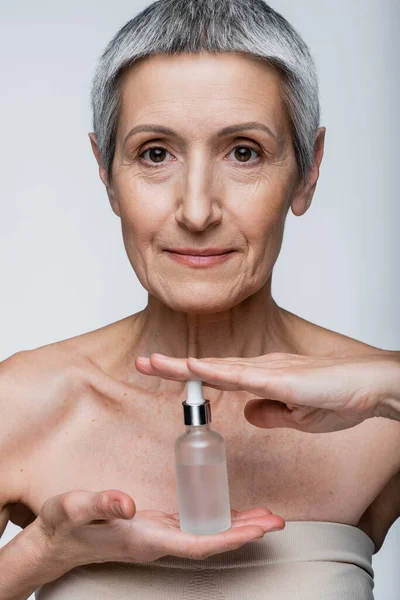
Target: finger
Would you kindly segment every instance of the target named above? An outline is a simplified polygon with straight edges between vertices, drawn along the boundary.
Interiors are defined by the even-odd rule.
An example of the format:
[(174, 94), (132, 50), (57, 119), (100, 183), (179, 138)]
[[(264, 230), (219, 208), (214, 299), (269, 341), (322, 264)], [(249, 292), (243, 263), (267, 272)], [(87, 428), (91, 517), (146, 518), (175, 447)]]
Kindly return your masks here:
[(190, 376), (184, 377), (180, 375), (175, 376), (171, 375), (164, 370), (160, 370), (151, 365), (147, 365), (143, 366), (135, 359), (135, 365), (137, 370), (144, 375), (161, 377), (168, 380), (185, 380), (190, 378)]
[(274, 530), (281, 529), (286, 525), (282, 517), (272, 514), (271, 515), (255, 516), (246, 518), (232, 523), (232, 528), (238, 528), (249, 525), (261, 525), (264, 529), (264, 533)]
[[(142, 357), (137, 357), (135, 360), (135, 367), (143, 374), (161, 377), (168, 380), (186, 381), (193, 378), (193, 374), (187, 365), (187, 359), (179, 359), (167, 357), (163, 357), (162, 355), (152, 354), (150, 358)], [(223, 391), (227, 389), (225, 385), (208, 384), (204, 383), (209, 387)]]
[(248, 518), (267, 516), (271, 515), (272, 511), (267, 508), (263, 507), (258, 507), (250, 509), (243, 511), (237, 511), (231, 508), (231, 515), (232, 521), (237, 521), (244, 520)]
[[(136, 367), (146, 374), (159, 375), (161, 372), (172, 376), (177, 375), (183, 375), (187, 380), (191, 375), (190, 371), (187, 366), (187, 358), (179, 358), (166, 356), (158, 353), (154, 353), (149, 357), (136, 357), (135, 361)], [(235, 364), (244, 363), (244, 359), (235, 357), (220, 358), (214, 357), (216, 358), (205, 358), (200, 360), (203, 361), (216, 362), (220, 364), (224, 363), (229, 364)], [(255, 358), (245, 360), (245, 363), (254, 366), (261, 366), (256, 359), (261, 357), (253, 357)]]
[(136, 507), (132, 498), (126, 494), (121, 493), (119, 490), (107, 490), (99, 492), (87, 492), (83, 491), (79, 496), (71, 495), (69, 505), (66, 505), (69, 510), (69, 514), (75, 525), (79, 525), (87, 523), (93, 520), (101, 520), (121, 518), (132, 518), (136, 511)]
[(287, 405), (278, 401), (274, 401), (263, 399), (254, 399), (247, 402), (244, 408), (244, 416), (249, 423), (260, 428), (274, 428), (283, 427), (296, 429), (298, 428), (293, 418), (293, 411), (288, 408)]
[(295, 429), (307, 433), (324, 433), (338, 431), (356, 426), (363, 420), (359, 418), (344, 417), (332, 410), (305, 406), (297, 406), (291, 409), (284, 404), (274, 401), (256, 399), (248, 401), (244, 409), (244, 416), (252, 425), (262, 428), (272, 428), (283, 427)]
[[(135, 365), (138, 371), (146, 375), (153, 376), (157, 376), (169, 380), (186, 381), (193, 378), (193, 374), (187, 363), (188, 359), (184, 358), (178, 358), (166, 356), (158, 353), (153, 353), (150, 358), (146, 357), (137, 357), (135, 360)], [(243, 364), (243, 359), (234, 357), (222, 358), (206, 358), (201, 360), (221, 363), (232, 364)], [(208, 387), (222, 391), (227, 390), (233, 390), (237, 388), (228, 384), (219, 385), (214, 383), (208, 383)], [(264, 357), (255, 357), (250, 360), (246, 360), (246, 364), (260, 368), (261, 366), (256, 359), (261, 359)]]
[(209, 364), (246, 366), (258, 368), (264, 368), (267, 366), (263, 361), (264, 357), (254, 357), (245, 359), (240, 357), (228, 357), (220, 358), (216, 357), (214, 358), (210, 357), (204, 358), (188, 357), (184, 359), (180, 359), (169, 357), (157, 354), (152, 355), (163, 368), (168, 369), (176, 367), (179, 367), (179, 363), (183, 360), (187, 363), (192, 361), (198, 364)]
[(119, 490), (107, 490), (99, 492), (95, 492), (77, 489), (72, 491), (57, 495), (46, 500), (40, 512), (41, 520), (44, 528), (50, 532), (54, 532), (58, 527), (67, 525), (73, 528), (78, 526), (87, 524), (94, 520), (101, 520), (123, 518), (132, 518), (136, 511), (136, 506), (132, 498)]
[[(239, 511), (232, 508), (230, 509), (232, 522), (234, 521), (253, 517), (271, 515), (272, 511), (265, 507), (257, 507), (243, 511)], [(179, 520), (179, 512), (169, 514), (169, 516)]]
[[(186, 381), (193, 378), (193, 375), (189, 369), (182, 369), (177, 373), (175, 368), (171, 366), (164, 367), (156, 366), (147, 358), (139, 357), (135, 359), (135, 365), (138, 371), (146, 375), (161, 377), (168, 380), (177, 381)], [(222, 391), (226, 390), (226, 386), (207, 383), (203, 382), (203, 386)], [(174, 375), (170, 374), (174, 372)]]
[(160, 377), (161, 376), (166, 379), (178, 380), (185, 381), (193, 377), (187, 365), (187, 359), (185, 358), (180, 359), (176, 358), (163, 357), (154, 352), (149, 359), (145, 360), (141, 357), (137, 357), (135, 360), (135, 365), (138, 370), (144, 374), (156, 376)]
[(269, 531), (284, 528), (284, 520), (280, 517), (274, 514), (274, 518), (270, 517), (269, 523), (251, 524), (243, 524), (239, 526), (232, 527), (226, 531), (217, 534), (196, 536), (181, 532), (176, 537), (173, 544), (173, 548), (170, 548), (169, 552), (177, 556), (190, 557), (197, 560), (205, 558), (209, 556), (236, 549), (250, 541), (261, 538)]
[[(253, 357), (250, 359), (244, 359), (241, 357), (205, 357), (197, 360), (216, 362), (243, 362), (243, 360), (247, 360), (256, 361), (264, 357)], [(187, 360), (187, 358), (179, 358), (166, 355), (159, 353), (153, 353), (151, 356), (155, 357), (161, 360), (166, 364), (170, 364), (173, 365), (177, 361)], [(147, 357), (138, 357), (140, 359)]]
[(285, 382), (283, 370), (281, 371), (270, 369), (260, 368), (260, 364), (256, 366), (243, 363), (238, 364), (214, 363), (210, 361), (204, 362), (192, 358), (188, 358), (187, 363), (190, 370), (205, 382), (223, 386), (227, 390), (244, 390), (260, 396), (267, 396), (271, 399), (285, 401), (291, 399)]

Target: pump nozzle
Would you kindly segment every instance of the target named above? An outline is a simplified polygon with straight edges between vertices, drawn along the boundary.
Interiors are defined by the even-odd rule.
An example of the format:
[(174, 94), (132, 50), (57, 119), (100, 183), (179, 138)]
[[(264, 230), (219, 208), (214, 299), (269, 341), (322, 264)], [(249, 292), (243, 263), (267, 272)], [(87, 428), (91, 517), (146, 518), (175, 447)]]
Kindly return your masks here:
[(202, 392), (202, 384), (201, 380), (187, 380), (187, 400), (182, 402), (184, 410), (184, 421), (186, 425), (204, 425), (211, 422), (211, 410), (210, 401), (205, 399)]
[(193, 380), (188, 380), (187, 385), (187, 398), (186, 402), (188, 405), (195, 406), (199, 405), (204, 404), (205, 400), (203, 396), (202, 389), (202, 383), (200, 380), (196, 380), (192, 379)]

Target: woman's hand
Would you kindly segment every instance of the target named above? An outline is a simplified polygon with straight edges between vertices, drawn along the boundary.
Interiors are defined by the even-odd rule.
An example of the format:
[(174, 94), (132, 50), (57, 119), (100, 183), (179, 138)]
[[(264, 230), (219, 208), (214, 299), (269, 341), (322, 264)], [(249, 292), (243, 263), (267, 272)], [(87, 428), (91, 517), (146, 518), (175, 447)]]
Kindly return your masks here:
[(232, 527), (224, 532), (211, 535), (197, 535), (185, 533), (180, 530), (178, 513), (170, 514), (157, 510), (136, 511), (135, 503), (129, 495), (119, 490), (112, 489), (99, 492), (86, 491), (79, 489), (57, 495), (46, 500), (36, 520), (29, 527), (34, 526), (39, 533), (40, 547), (46, 547), (46, 552), (42, 554), (47, 557), (43, 568), (51, 581), (79, 565), (112, 561), (136, 563), (150, 562), (167, 555), (198, 559), (235, 549), (250, 541), (263, 537), (266, 532), (284, 528), (285, 522), (280, 516), (272, 514), (270, 510), (261, 507), (239, 512), (231, 509)]
[(251, 424), (261, 428), (288, 427), (311, 433), (336, 431), (352, 427), (371, 417), (382, 416), (400, 420), (400, 353), (382, 351), (376, 354), (356, 356), (319, 357), (280, 353), (273, 353), (251, 358), (207, 358), (199, 360), (192, 358), (175, 358), (153, 353), (150, 358), (138, 357), (135, 363), (140, 373), (176, 380), (201, 379), (206, 386), (221, 390), (245, 390), (262, 398), (248, 401), (243, 414)]

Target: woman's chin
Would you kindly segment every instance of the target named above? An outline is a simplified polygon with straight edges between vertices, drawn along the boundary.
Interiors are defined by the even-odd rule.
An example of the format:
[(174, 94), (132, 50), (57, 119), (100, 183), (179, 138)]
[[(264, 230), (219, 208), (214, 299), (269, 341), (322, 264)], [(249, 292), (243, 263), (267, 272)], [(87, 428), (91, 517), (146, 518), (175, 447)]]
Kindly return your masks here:
[[(200, 294), (188, 293), (185, 297), (172, 299), (170, 298), (164, 300), (161, 298), (159, 299), (171, 309), (177, 312), (203, 314), (213, 314), (225, 311), (230, 309), (237, 303), (233, 303), (231, 298), (222, 299), (218, 300), (212, 297), (210, 293), (204, 295)], [(193, 297), (188, 298), (188, 294)]]

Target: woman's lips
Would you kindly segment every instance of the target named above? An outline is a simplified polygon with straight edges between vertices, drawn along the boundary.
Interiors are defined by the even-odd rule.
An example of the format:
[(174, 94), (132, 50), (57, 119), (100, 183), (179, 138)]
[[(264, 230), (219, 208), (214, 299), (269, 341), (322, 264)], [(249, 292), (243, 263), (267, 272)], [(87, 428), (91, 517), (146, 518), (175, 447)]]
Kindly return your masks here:
[(226, 260), (230, 255), (234, 254), (234, 251), (230, 251), (222, 254), (214, 255), (208, 255), (206, 256), (182, 254), (170, 251), (166, 251), (170, 257), (178, 262), (194, 267), (203, 267), (210, 266), (221, 263)]

